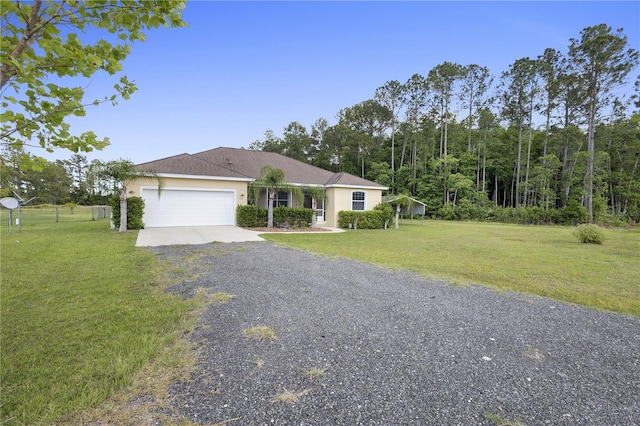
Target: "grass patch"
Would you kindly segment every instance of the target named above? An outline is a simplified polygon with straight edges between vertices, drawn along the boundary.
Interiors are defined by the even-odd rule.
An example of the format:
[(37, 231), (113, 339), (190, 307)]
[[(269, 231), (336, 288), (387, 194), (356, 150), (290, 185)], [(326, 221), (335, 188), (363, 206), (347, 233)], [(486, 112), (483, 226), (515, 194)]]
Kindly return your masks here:
[(534, 347), (528, 346), (527, 346), (523, 353), (524, 357), (536, 362), (540, 362), (544, 361), (545, 357), (544, 353), (540, 350)]
[(306, 394), (310, 392), (311, 389), (307, 389), (300, 392), (296, 393), (286, 390), (272, 398), (271, 401), (273, 403), (277, 403), (281, 402), (293, 404), (299, 402), (300, 398)]
[(271, 340), (276, 338), (276, 334), (275, 330), (267, 326), (255, 326), (243, 330), (242, 333), (243, 336), (248, 339), (267, 340)]
[(528, 226), (488, 223), (437, 221), (425, 221), (424, 225), (418, 224), (402, 224), (399, 229), (350, 231), (334, 234), (263, 234), (264, 239), (330, 256), (341, 256), (392, 268), (411, 270), (429, 278), (439, 278), (458, 283), (477, 283), (495, 288), (548, 297), (593, 308), (640, 316), (640, 228), (616, 229), (603, 229), (606, 239), (606, 245), (580, 244), (572, 234), (574, 227), (548, 226)]
[[(136, 232), (119, 233), (109, 229), (108, 220), (92, 221), (91, 210), (76, 207), (73, 214), (60, 208), (57, 216), (48, 209), (22, 209), (22, 233), (13, 226), (13, 234), (8, 234), (6, 209), (0, 213), (1, 258), (0, 273), (2, 280), (1, 372), (2, 400), (0, 415), (5, 425), (49, 424), (100, 404), (134, 384), (137, 373), (170, 369), (185, 358), (185, 348), (177, 344), (178, 338), (190, 329), (189, 312), (202, 302), (196, 298), (186, 301), (164, 291), (163, 275), (166, 267), (148, 250), (135, 247)], [(161, 364), (149, 367), (151, 359)]]
[(487, 420), (493, 422), (497, 426), (527, 426), (518, 420), (512, 420), (506, 419), (499, 415), (491, 413), (485, 412), (482, 416)]
[(234, 298), (235, 296), (231, 294), (224, 292), (217, 292), (209, 296), (210, 301), (213, 303), (222, 304), (220, 303), (225, 303)]
[(214, 426), (223, 426), (233, 422), (239, 421), (242, 419), (239, 417), (235, 417), (237, 418), (231, 418), (218, 423), (211, 425)]
[(253, 360), (252, 362), (255, 366), (259, 368), (263, 366), (265, 362), (263, 359), (255, 359), (257, 360)]
[(322, 376), (326, 373), (327, 369), (328, 368), (311, 368), (305, 372), (312, 379)]
[(114, 394), (98, 407), (77, 412), (55, 423), (60, 425), (99, 424), (128, 425), (155, 424), (189, 426), (194, 424), (186, 420), (182, 419), (169, 402), (170, 396), (167, 391), (170, 385), (176, 382), (189, 380), (190, 373), (194, 371), (195, 359), (191, 343), (186, 339), (180, 339), (174, 344), (162, 350), (161, 353), (135, 375), (132, 381), (132, 385)]

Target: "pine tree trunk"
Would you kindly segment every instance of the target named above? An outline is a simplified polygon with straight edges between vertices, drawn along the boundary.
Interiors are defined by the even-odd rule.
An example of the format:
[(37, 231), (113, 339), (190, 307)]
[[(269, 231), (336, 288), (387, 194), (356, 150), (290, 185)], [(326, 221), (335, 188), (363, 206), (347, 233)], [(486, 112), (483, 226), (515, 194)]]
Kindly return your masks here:
[[(391, 189), (394, 194), (396, 193), (395, 184), (395, 118), (392, 123), (392, 130), (391, 153), (391, 168), (392, 172), (391, 181), (392, 187)], [(364, 177), (364, 172), (363, 174), (363, 179)]]
[(519, 191), (520, 185), (521, 167), (522, 145), (523, 118), (521, 117), (520, 119), (518, 137), (518, 152), (516, 165), (515, 188), (515, 203), (514, 207), (519, 207), (520, 205)]
[(587, 165), (585, 182), (586, 204), (589, 215), (589, 220), (592, 224), (594, 220), (593, 207), (593, 193), (594, 163), (595, 127), (596, 108), (595, 103), (593, 100), (589, 110), (588, 125), (587, 152), (588, 153), (587, 160)]
[(406, 130), (405, 130), (404, 134), (402, 151), (401, 152), (400, 164), (400, 168), (402, 168), (404, 164), (404, 160), (406, 151), (407, 143), (407, 138), (408, 138)]

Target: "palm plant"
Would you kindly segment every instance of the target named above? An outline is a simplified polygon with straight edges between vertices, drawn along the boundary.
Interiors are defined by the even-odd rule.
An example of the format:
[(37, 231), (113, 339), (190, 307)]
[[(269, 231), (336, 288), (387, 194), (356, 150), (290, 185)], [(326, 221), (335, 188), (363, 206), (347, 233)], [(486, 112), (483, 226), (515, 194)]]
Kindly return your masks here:
[(409, 195), (405, 194), (399, 194), (387, 202), (394, 207), (395, 219), (395, 229), (399, 229), (399, 215), (402, 207), (408, 207), (408, 210), (411, 210), (413, 205), (413, 199)]
[(268, 201), (268, 221), (267, 225), (269, 228), (273, 228), (273, 205), (278, 191), (289, 191), (294, 194), (301, 200), (303, 197), (303, 191), (301, 187), (288, 184), (285, 180), (284, 171), (267, 165), (262, 168), (260, 177), (251, 183), (250, 187), (254, 194), (254, 199), (258, 199), (259, 195), (262, 190), (266, 190)]
[(324, 188), (313, 186), (309, 186), (304, 188), (304, 192), (312, 198), (312, 203), (311, 207), (312, 211), (312, 218), (311, 227), (315, 229), (317, 221), (318, 205), (317, 206), (318, 201), (322, 201), (321, 205), (323, 205), (325, 210), (327, 207), (327, 203), (326, 196)]
[(164, 184), (163, 178), (153, 171), (146, 171), (137, 169), (134, 163), (128, 160), (121, 159), (108, 162), (105, 169), (105, 174), (113, 180), (119, 193), (120, 203), (120, 221), (119, 232), (125, 232), (127, 229), (127, 185), (135, 179), (150, 179), (154, 181), (158, 184), (158, 196), (159, 198)]

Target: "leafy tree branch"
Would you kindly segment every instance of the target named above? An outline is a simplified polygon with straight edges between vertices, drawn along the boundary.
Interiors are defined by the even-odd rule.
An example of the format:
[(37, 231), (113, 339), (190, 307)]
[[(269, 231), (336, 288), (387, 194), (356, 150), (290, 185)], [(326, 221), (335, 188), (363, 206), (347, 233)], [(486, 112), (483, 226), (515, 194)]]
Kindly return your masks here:
[[(75, 0), (35, 0), (31, 2), (17, 1), (4, 3), (0, 13), (2, 40), (0, 48), (0, 92), (2, 96), (0, 120), (0, 143), (3, 147), (38, 146), (49, 151), (59, 148), (78, 152), (104, 148), (110, 144), (107, 138), (100, 139), (92, 131), (73, 136), (66, 118), (70, 116), (84, 116), (88, 107), (110, 102), (115, 105), (118, 99), (128, 99), (136, 90), (135, 84), (122, 75), (114, 87), (114, 93), (95, 100), (85, 99), (85, 87), (68, 84), (68, 78), (88, 78), (101, 71), (112, 76), (122, 71), (122, 63), (130, 53), (132, 43), (145, 40), (145, 31), (155, 28), (187, 26), (180, 17), (185, 6), (185, 0), (170, 0), (138, 1), (98, 0), (82, 2)], [(104, 37), (92, 43), (85, 42), (88, 33)]]

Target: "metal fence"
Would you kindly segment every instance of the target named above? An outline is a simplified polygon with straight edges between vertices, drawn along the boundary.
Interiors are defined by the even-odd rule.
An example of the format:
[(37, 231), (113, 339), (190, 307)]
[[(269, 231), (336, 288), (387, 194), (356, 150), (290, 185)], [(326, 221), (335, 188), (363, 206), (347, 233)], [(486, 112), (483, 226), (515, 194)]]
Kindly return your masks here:
[(64, 222), (99, 221), (111, 218), (112, 210), (111, 206), (98, 205), (94, 206), (45, 205), (39, 205), (37, 206), (21, 206), (12, 210), (2, 208), (0, 214), (2, 218), (2, 222), (7, 224), (9, 233), (12, 233), (12, 228), (18, 232), (21, 232), (23, 224), (27, 225), (31, 225), (39, 223)]

